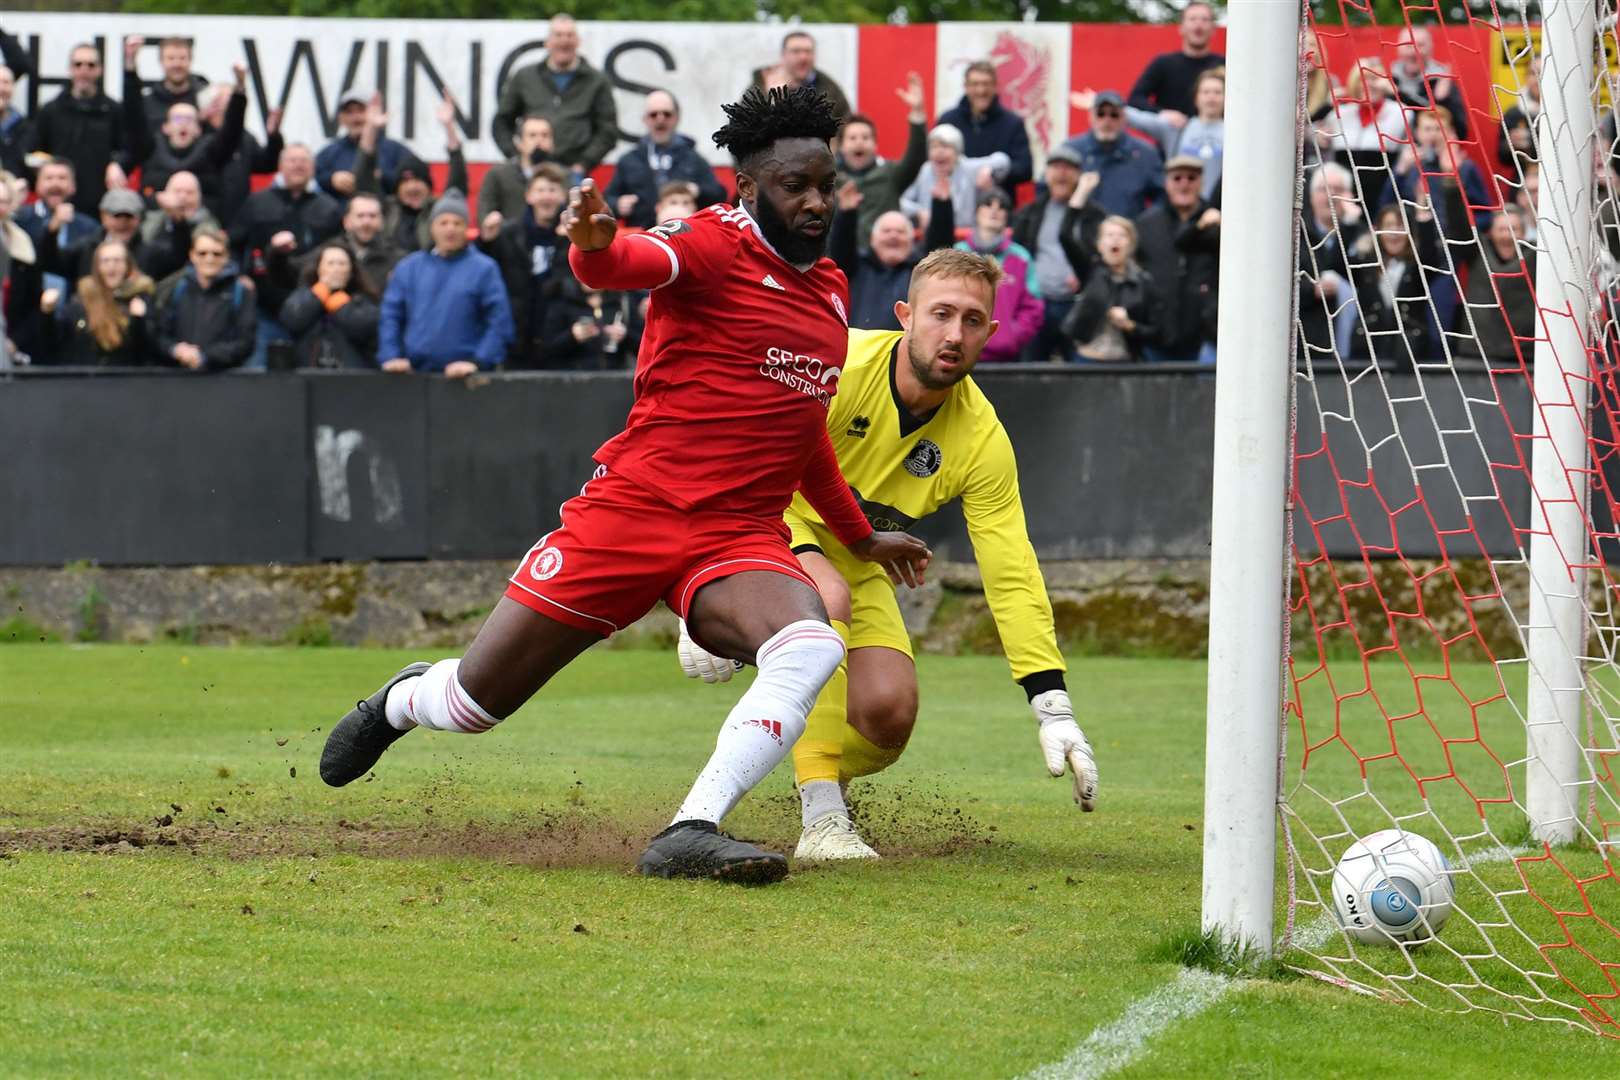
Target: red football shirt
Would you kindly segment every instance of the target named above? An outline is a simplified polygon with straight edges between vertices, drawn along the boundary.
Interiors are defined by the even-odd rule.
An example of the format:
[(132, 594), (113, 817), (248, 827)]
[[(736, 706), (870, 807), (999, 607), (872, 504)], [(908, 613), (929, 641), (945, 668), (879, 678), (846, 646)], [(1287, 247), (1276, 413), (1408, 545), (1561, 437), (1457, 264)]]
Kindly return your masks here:
[(579, 280), (596, 288), (653, 288), (634, 383), (634, 402), (624, 431), (599, 448), (594, 459), (680, 508), (780, 516), (801, 485), (814, 505), (836, 499), (834, 511), (857, 541), (869, 531), (837, 469), (825, 428), (827, 407), (836, 391), (847, 349), (848, 282), (827, 257), (802, 272), (774, 252), (743, 207), (713, 206), (686, 220), (666, 223), (644, 233), (621, 233), (610, 247), (596, 253), (572, 249), (569, 258)]

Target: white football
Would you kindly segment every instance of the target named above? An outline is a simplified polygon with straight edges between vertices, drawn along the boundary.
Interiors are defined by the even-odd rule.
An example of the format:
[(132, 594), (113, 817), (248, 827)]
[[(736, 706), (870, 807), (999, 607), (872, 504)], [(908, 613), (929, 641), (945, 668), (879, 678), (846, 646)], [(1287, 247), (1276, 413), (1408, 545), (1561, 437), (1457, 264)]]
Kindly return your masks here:
[(1333, 875), (1334, 904), (1340, 925), (1357, 941), (1374, 944), (1414, 943), (1418, 945), (1435, 937), (1453, 910), (1455, 891), (1449, 864), (1439, 848), (1421, 835), (1388, 828), (1372, 834), (1351, 845), (1338, 862)]

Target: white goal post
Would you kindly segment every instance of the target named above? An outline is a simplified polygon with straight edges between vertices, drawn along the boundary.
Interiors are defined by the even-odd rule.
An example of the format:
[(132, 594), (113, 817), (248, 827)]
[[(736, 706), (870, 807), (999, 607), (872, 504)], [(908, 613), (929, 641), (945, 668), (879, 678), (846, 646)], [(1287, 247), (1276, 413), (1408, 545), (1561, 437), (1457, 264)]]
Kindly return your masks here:
[(1298, 184), (1300, 59), (1298, 50), (1301, 6), (1287, 0), (1235, 0), (1228, 6), (1227, 77), (1216, 398), (1214, 432), (1202, 926), (1267, 954), (1273, 938), (1279, 748), (1285, 643), (1286, 529), (1290, 444), (1288, 407), (1293, 350), (1294, 243)]

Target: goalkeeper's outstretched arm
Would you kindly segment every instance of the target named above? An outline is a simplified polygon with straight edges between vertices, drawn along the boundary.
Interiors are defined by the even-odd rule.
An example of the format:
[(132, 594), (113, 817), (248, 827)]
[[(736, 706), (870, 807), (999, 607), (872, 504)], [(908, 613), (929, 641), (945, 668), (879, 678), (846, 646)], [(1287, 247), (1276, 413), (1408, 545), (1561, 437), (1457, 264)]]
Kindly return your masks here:
[(1016, 461), (1006, 432), (998, 423), (974, 457), (975, 468), (962, 495), (963, 510), (988, 601), (1014, 678), (1024, 687), (1037, 721), (1040, 742), (1047, 769), (1056, 778), (1068, 770), (1073, 776), (1076, 802), (1085, 810), (1093, 810), (1097, 796), (1097, 770), (1091, 748), (1075, 719), (1064, 679), (1065, 665), (1058, 647), (1050, 601), (1028, 532), (1019, 490)]

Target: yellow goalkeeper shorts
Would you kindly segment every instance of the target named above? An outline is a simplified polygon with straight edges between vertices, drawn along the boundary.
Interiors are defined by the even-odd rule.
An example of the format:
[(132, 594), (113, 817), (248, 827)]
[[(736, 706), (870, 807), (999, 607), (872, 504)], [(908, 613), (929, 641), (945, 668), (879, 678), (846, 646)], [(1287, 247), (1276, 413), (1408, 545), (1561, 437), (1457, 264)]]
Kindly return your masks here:
[(790, 547), (796, 552), (807, 547), (815, 547), (830, 560), (849, 586), (852, 607), (848, 648), (885, 647), (913, 657), (911, 642), (900, 611), (894, 586), (881, 566), (855, 557), (824, 527), (815, 525), (789, 510), (784, 516), (791, 533)]

